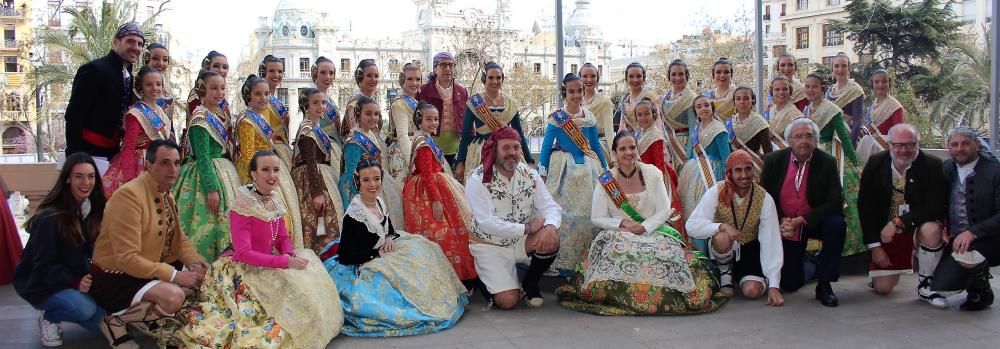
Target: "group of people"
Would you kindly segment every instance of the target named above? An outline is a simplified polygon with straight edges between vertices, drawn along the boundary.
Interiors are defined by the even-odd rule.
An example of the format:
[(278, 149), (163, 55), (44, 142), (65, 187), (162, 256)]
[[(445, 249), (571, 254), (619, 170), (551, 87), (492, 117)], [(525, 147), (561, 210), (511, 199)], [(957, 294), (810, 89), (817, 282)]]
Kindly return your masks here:
[(110, 54), (79, 69), (67, 113), (67, 157), (55, 186), (26, 225), (31, 235), (15, 276), (16, 291), (39, 310), (43, 346), (60, 345), (59, 322), (75, 322), (107, 338), (112, 347), (137, 348), (126, 328), (132, 326), (165, 344), (192, 347), (323, 347), (336, 336), (395, 336), (431, 333), (454, 327), (476, 290), (496, 309), (544, 306), (539, 284), (543, 275), (561, 275), (569, 281), (554, 291), (562, 307), (603, 315), (711, 313), (737, 294), (775, 306), (785, 304), (782, 295), (817, 279), (816, 298), (825, 306), (839, 306), (831, 285), (838, 280), (840, 257), (871, 250), (872, 289), (887, 295), (917, 259), (920, 298), (943, 308), (950, 293), (967, 291), (963, 309), (980, 310), (993, 303), (988, 267), (1000, 264), (1000, 165), (992, 156), (981, 155), (975, 131), (961, 126), (947, 135), (951, 159), (943, 162), (921, 151), (919, 130), (904, 122), (903, 109), (889, 93), (889, 72), (873, 73), (874, 102), (866, 108), (863, 88), (851, 79), (847, 55), (834, 58), (834, 85), (817, 73), (797, 81), (794, 56), (779, 57), (764, 116), (753, 112), (757, 97), (751, 88), (731, 86), (732, 63), (722, 58), (712, 66), (713, 88), (701, 94), (688, 85), (689, 69), (680, 59), (668, 65), (671, 88), (661, 97), (646, 88), (644, 66), (633, 62), (624, 72), (629, 89), (618, 104), (596, 91), (600, 71), (589, 63), (560, 80), (564, 106), (548, 116), (539, 160), (532, 159), (521, 124), (518, 102), (503, 93), (504, 67), (490, 61), (482, 69), (483, 92), (472, 94), (454, 80), (454, 58), (447, 52), (436, 54), (426, 83), (418, 66), (407, 63), (398, 76), (403, 95), (389, 103), (386, 130), (376, 95), (380, 71), (373, 60), (362, 60), (353, 74), (358, 88), (342, 113), (327, 93), (336, 74), (332, 60), (319, 56), (310, 72), (316, 86), (299, 94), (302, 122), (294, 136), (288, 132), (292, 112), (274, 95), (285, 72), (281, 59), (268, 55), (239, 91), (246, 110), (233, 118), (226, 97), (227, 57), (213, 50), (204, 60), (187, 105), (186, 130), (173, 131), (173, 100), (161, 86), (170, 59), (165, 46), (146, 43), (141, 29), (129, 22), (117, 31)]

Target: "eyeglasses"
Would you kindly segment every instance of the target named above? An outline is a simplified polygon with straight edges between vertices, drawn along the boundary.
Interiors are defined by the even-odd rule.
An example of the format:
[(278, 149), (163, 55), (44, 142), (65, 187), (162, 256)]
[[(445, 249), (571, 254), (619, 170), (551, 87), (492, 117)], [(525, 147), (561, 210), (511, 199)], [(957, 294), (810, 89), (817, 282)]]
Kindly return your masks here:
[(908, 143), (890, 143), (890, 146), (895, 149), (901, 149), (912, 150), (916, 148), (918, 143), (912, 142)]
[(815, 135), (811, 133), (803, 133), (805, 134), (800, 134), (792, 135), (791, 137), (792, 139), (801, 140), (811, 140), (815, 139)]
[(455, 64), (453, 63), (440, 63), (436, 66), (445, 69), (450, 69), (455, 67)]

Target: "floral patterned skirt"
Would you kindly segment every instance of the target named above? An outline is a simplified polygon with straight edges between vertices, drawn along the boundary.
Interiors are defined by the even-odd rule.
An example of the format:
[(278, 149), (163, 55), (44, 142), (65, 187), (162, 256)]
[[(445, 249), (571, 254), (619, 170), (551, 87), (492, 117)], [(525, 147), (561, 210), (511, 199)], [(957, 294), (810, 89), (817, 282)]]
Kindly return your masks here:
[(586, 156), (582, 164), (577, 164), (569, 153), (561, 151), (553, 151), (550, 160), (546, 185), (554, 200), (562, 209), (562, 223), (557, 231), (560, 238), (560, 249), (559, 254), (552, 266), (560, 275), (569, 276), (581, 261), (600, 229), (591, 222), (591, 204), (595, 186), (598, 182), (598, 178), (603, 172), (600, 161)]
[(115, 155), (110, 161), (108, 169), (102, 179), (104, 187), (105, 196), (109, 198), (116, 190), (129, 181), (136, 177), (129, 177), (125, 175), (127, 169), (132, 170), (128, 172), (134, 172), (136, 176), (144, 172), (145, 149), (135, 149), (134, 163), (123, 163), (121, 153)]
[[(618, 231), (602, 231), (571, 278), (570, 283), (556, 289), (556, 294), (562, 306), (577, 311), (603, 315), (697, 314), (715, 311), (729, 300), (719, 292), (719, 283), (709, 268), (707, 260), (698, 257), (671, 238), (653, 233), (640, 236)], [(592, 261), (591, 256), (602, 259)], [(644, 239), (647, 243), (635, 243)]]
[[(431, 177), (430, 183), (425, 183), (424, 178), (419, 175), (413, 175), (406, 179), (403, 192), (403, 206), (405, 218), (405, 228), (407, 232), (420, 235), (437, 244), (451, 264), (460, 280), (471, 280), (477, 277), (474, 260), (469, 247), (469, 230), (464, 218), (469, 215), (462, 186), (453, 178), (443, 173), (438, 173)], [(444, 216), (442, 221), (435, 219), (433, 214), (432, 203), (427, 194), (432, 190), (436, 190), (441, 197)]]
[(182, 165), (179, 178), (172, 188), (173, 195), (177, 203), (178, 215), (178, 221), (181, 226), (181, 230), (185, 233), (200, 255), (210, 262), (215, 261), (221, 253), (231, 246), (230, 227), (227, 211), (235, 197), (235, 190), (239, 185), (239, 179), (234, 165), (226, 158), (212, 159), (213, 165), (220, 187), (220, 196), (219, 215), (213, 215), (208, 208), (207, 201), (208, 194), (202, 190), (202, 181), (208, 180), (200, 177), (194, 161), (189, 161)]
[[(308, 259), (310, 265), (304, 270), (276, 269), (248, 266), (234, 261), (227, 255), (216, 261), (207, 275), (197, 302), (192, 302), (185, 306), (183, 314), (187, 317), (188, 325), (179, 331), (178, 336), (187, 348), (323, 348), (338, 334), (343, 317), (335, 286), (331, 282), (321, 283), (329, 280), (321, 263), (317, 257), (306, 250), (298, 250), (296, 255)], [(294, 297), (297, 301), (288, 301), (287, 297)]]

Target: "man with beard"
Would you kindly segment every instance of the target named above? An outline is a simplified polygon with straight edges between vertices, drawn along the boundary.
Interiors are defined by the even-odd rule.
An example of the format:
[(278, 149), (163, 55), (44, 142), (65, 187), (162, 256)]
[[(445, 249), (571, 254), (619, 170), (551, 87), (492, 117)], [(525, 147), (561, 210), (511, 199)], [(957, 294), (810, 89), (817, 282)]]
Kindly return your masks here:
[(945, 216), (947, 195), (941, 160), (927, 155), (920, 148), (920, 131), (913, 125), (903, 123), (893, 126), (888, 132), (889, 150), (880, 152), (870, 157), (862, 173), (858, 201), (858, 209), (865, 243), (871, 251), (870, 275), (875, 293), (888, 295), (898, 283), (901, 275), (912, 273), (913, 265), (914, 236), (915, 232), (921, 242), (917, 254), (919, 279), (918, 294), (920, 298), (936, 306), (945, 306), (944, 298), (930, 290), (934, 270), (940, 257), (942, 247), (941, 226), (937, 223)]
[[(549, 269), (558, 253), (560, 241), (557, 232), (561, 222), (561, 208), (553, 199), (538, 173), (523, 162), (520, 134), (511, 127), (503, 127), (492, 132), (482, 149), (482, 164), (474, 169), (467, 181), (465, 192), (474, 221), (470, 243), (470, 250), (475, 260), (476, 271), (492, 297), (492, 305), (507, 310), (516, 307), (520, 297), (524, 297), (528, 306), (537, 308), (543, 305), (539, 282), (544, 272)], [(518, 283), (515, 263), (530, 264), (523, 280)]]
[(710, 256), (717, 262), (721, 274), (720, 281), (723, 292), (730, 296), (734, 294), (733, 279), (739, 280), (738, 285), (744, 298), (757, 299), (767, 291), (767, 305), (783, 306), (783, 298), (779, 289), (783, 259), (777, 212), (774, 201), (764, 188), (754, 182), (754, 169), (751, 155), (744, 150), (737, 150), (728, 157), (726, 164), (726, 178), (707, 191), (686, 223), (687, 232), (694, 238), (710, 238)]
[(132, 70), (145, 45), (144, 33), (135, 22), (129, 22), (118, 28), (112, 43), (112, 50), (105, 56), (85, 64), (79, 68), (73, 81), (71, 96), (64, 115), (66, 122), (66, 156), (78, 152), (85, 152), (91, 155), (98, 167), (99, 173), (103, 176), (109, 165), (109, 159), (119, 152), (122, 134), (123, 118), (134, 97)]
[(146, 172), (121, 187), (107, 203), (100, 236), (96, 240), (93, 255), (91, 292), (95, 302), (108, 312), (100, 327), (113, 348), (139, 348), (125, 329), (130, 324), (152, 334), (165, 344), (170, 341), (170, 336), (178, 329), (161, 326), (157, 320), (173, 316), (182, 306), (186, 295), (199, 288), (206, 271), (206, 263), (180, 229), (177, 219), (177, 205), (169, 190), (177, 179), (180, 165), (179, 147), (170, 140), (154, 140), (146, 151)]
[(817, 259), (816, 276), (818, 280), (815, 295), (823, 306), (834, 307), (839, 306), (839, 301), (833, 292), (831, 284), (839, 279), (839, 264), (845, 241), (846, 225), (843, 212), (844, 202), (836, 159), (831, 155), (817, 148), (817, 142), (820, 136), (818, 125), (806, 118), (799, 118), (790, 123), (783, 134), (790, 144), (788, 148), (770, 153), (765, 158), (761, 178), (761, 184), (775, 201), (780, 221), (784, 260), (780, 283), (781, 288), (788, 291), (796, 291), (805, 284), (804, 261), (808, 239), (820, 239), (823, 243)]
[[(952, 240), (944, 249), (934, 273), (931, 289), (942, 294), (954, 294), (964, 289), (968, 292), (967, 299), (961, 306), (961, 310), (983, 310), (993, 303), (994, 296), (990, 283), (989, 267), (1000, 265), (1000, 188), (1000, 165), (995, 158), (980, 153), (977, 131), (969, 127), (961, 126), (954, 129), (949, 135), (947, 143), (951, 159), (944, 161), (944, 175), (949, 191), (948, 232)], [(940, 242), (942, 235), (929, 237), (931, 241)]]
[(468, 98), (468, 90), (454, 79), (455, 63), (453, 56), (448, 52), (440, 52), (433, 57), (433, 71), (429, 76), (427, 82), (422, 85), (417, 95), (418, 100), (435, 106), (440, 113), (440, 123), (434, 139), (440, 147), (449, 165), (454, 167), (456, 162), (456, 156), (458, 152), (466, 105)]

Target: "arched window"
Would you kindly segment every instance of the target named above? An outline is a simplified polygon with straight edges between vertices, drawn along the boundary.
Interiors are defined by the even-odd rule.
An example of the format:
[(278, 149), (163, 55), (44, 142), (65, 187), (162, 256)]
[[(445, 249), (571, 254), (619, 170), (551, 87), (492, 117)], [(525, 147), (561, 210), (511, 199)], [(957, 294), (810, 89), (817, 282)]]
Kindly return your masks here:
[(3, 152), (7, 154), (22, 154), (28, 152), (29, 140), (25, 132), (21, 127), (13, 126), (5, 129), (2, 134), (2, 142)]

